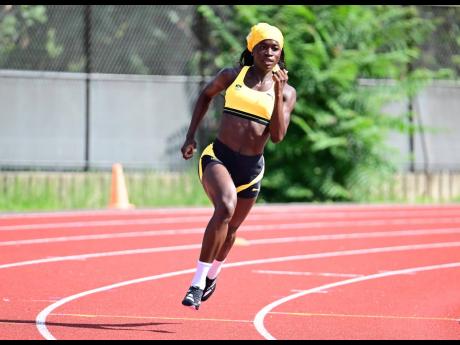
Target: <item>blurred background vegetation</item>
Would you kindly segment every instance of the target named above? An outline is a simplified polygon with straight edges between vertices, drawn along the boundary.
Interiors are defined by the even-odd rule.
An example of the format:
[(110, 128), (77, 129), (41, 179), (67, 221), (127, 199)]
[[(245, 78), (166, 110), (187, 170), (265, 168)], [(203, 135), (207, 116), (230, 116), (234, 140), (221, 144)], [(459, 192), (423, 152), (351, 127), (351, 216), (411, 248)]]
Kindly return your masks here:
[[(209, 6), (201, 6), (197, 9), (205, 17), (211, 37), (206, 43), (211, 49), (202, 52), (209, 74), (216, 68), (234, 64), (234, 59), (244, 50), (245, 38), (249, 27), (258, 22), (269, 22), (279, 27), (285, 36), (285, 52), (289, 75), (289, 83), (297, 89), (297, 104), (293, 113), (289, 133), (281, 144), (269, 145), (266, 152), (267, 167), (264, 182), (263, 199), (270, 202), (333, 201), (361, 200), (367, 193), (369, 186), (390, 178), (396, 172), (395, 161), (391, 159), (393, 152), (384, 145), (389, 130), (413, 131), (417, 128), (410, 123), (410, 114), (396, 118), (385, 116), (381, 113), (384, 103), (412, 97), (434, 78), (453, 78), (459, 70), (436, 66), (436, 57), (421, 53), (423, 44), (438, 26), (447, 23), (430, 12), (429, 19), (420, 11), (426, 9), (409, 6), (380, 5), (376, 6), (325, 5), (305, 6), (240, 6), (230, 9), (223, 6), (216, 11)], [(394, 83), (371, 89), (360, 85), (360, 78), (392, 79)], [(427, 68), (423, 61), (431, 61), (431, 69)], [(459, 24), (457, 19), (453, 29), (458, 31)], [(440, 53), (436, 48), (432, 54)], [(460, 15), (458, 7), (455, 13)]]
[[(174, 74), (212, 76), (221, 68), (236, 64), (245, 46), (245, 38), (251, 26), (258, 22), (268, 22), (279, 27), (285, 36), (285, 52), (290, 84), (297, 89), (297, 102), (286, 139), (277, 145), (269, 143), (265, 152), (267, 169), (259, 202), (405, 201), (400, 197), (377, 190), (373, 195), (368, 187), (397, 186), (394, 179), (397, 172), (394, 157), (398, 155), (385, 144), (389, 131), (413, 133), (420, 129), (413, 121), (411, 110), (399, 117), (383, 116), (382, 107), (389, 102), (412, 98), (434, 79), (457, 79), (460, 72), (460, 7), (449, 7), (440, 12), (436, 6), (374, 5), (209, 5), (171, 6), (171, 10), (158, 11), (158, 6), (105, 5), (101, 6), (58, 5), (67, 12), (66, 31), (60, 31), (57, 24), (62, 19), (55, 10), (57, 5), (4, 5), (0, 15), (0, 68), (75, 72), (96, 71), (100, 73), (151, 74), (163, 75)], [(137, 184), (128, 180), (131, 195), (140, 206), (210, 204), (199, 187), (194, 170), (185, 174), (195, 176), (164, 194), (152, 198), (140, 196), (150, 182), (139, 182), (144, 188), (133, 187)], [(40, 196), (33, 197), (36, 202), (28, 202), (32, 194), (23, 189), (34, 182), (15, 183), (21, 185), (16, 192), (12, 192), (12, 176), (0, 179), (3, 192), (0, 209), (40, 208)], [(88, 15), (88, 10), (99, 27), (90, 44), (99, 46), (88, 66), (84, 45), (74, 37), (84, 35), (81, 16)], [(98, 202), (84, 202), (90, 198), (78, 196), (81, 201), (64, 205), (58, 202), (42, 203), (43, 208), (85, 208), (104, 207), (108, 194), (102, 192)], [(200, 131), (200, 146), (205, 146), (214, 136), (219, 115), (217, 111), (209, 114), (210, 120)], [(132, 35), (140, 30), (145, 38), (141, 45), (129, 45)], [(369, 78), (383, 80), (377, 87), (368, 87), (361, 81)], [(168, 29), (172, 25), (179, 29), (173, 37)], [(121, 7), (122, 11), (115, 17), (110, 15)], [(127, 25), (127, 18), (138, 25)], [(107, 186), (107, 173), (105, 178), (99, 178)], [(59, 200), (53, 193), (48, 199)], [(47, 58), (37, 59), (37, 52)], [(184, 198), (186, 188), (190, 194)], [(62, 187), (55, 187), (58, 194)], [(154, 21), (162, 25), (150, 25)]]

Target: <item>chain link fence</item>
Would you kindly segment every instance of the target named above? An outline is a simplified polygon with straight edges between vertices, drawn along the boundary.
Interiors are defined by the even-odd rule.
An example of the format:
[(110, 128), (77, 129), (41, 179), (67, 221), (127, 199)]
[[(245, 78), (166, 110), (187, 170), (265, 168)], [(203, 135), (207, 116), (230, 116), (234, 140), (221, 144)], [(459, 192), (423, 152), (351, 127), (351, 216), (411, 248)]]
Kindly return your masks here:
[[(200, 65), (200, 59), (211, 55), (206, 44), (211, 39), (197, 10), (197, 5), (0, 5), (0, 69), (5, 69), (126, 74), (163, 75), (197, 75), (211, 72)], [(456, 78), (460, 73), (460, 6), (417, 6), (422, 18), (437, 20), (438, 25), (436, 30), (423, 45), (423, 52), (417, 64), (431, 69), (448, 68), (456, 71)], [(225, 21), (231, 20), (233, 6), (225, 5), (212, 5), (214, 12)]]
[(193, 26), (196, 20), (196, 6), (191, 5), (30, 5), (0, 5), (0, 42), (5, 43), (0, 53), (0, 69), (35, 70), (46, 71), (157, 75), (198, 75), (195, 54), (200, 45)]
[[(94, 82), (95, 74), (110, 74), (118, 78), (126, 77), (124, 81), (130, 85), (132, 81), (125, 75), (164, 76), (209, 76), (216, 72), (215, 60), (217, 45), (213, 43), (213, 37), (209, 26), (199, 14), (198, 5), (0, 5), (0, 70), (6, 71), (15, 70), (23, 71), (68, 72), (74, 75), (79, 74), (81, 79), (87, 78), (93, 85), (91, 92), (96, 92), (98, 84)], [(460, 6), (431, 6), (416, 6), (423, 18), (436, 20), (438, 24), (436, 29), (423, 45), (423, 51), (416, 65), (436, 70), (447, 67), (455, 72), (451, 78), (457, 78), (460, 74)], [(213, 12), (224, 22), (231, 22), (234, 6), (228, 5), (212, 5)], [(87, 107), (86, 112), (88, 118), (85, 125), (90, 125), (90, 112), (91, 101), (87, 95), (83, 107)], [(216, 125), (210, 118), (206, 128), (212, 128)], [(122, 84), (114, 81), (111, 85), (116, 90)], [(206, 143), (204, 130), (197, 135)], [(42, 113), (49, 115), (47, 107)], [(35, 96), (36, 89), (29, 91)], [(201, 78), (200, 87), (206, 78)], [(216, 103), (223, 102), (219, 98)], [(86, 143), (87, 151), (90, 143)], [(113, 112), (108, 115), (113, 118)], [(79, 112), (86, 110), (79, 108)]]
[(435, 30), (423, 44), (421, 48), (422, 52), (417, 64), (420, 67), (425, 67), (432, 70), (445, 69), (451, 69), (455, 73), (453, 78), (458, 79), (460, 75), (460, 6), (456, 5), (432, 6), (417, 6), (422, 18), (429, 19), (434, 19), (437, 25)]
[[(57, 151), (57, 162), (65, 147), (63, 143), (73, 148), (77, 147), (105, 146), (95, 140), (108, 139), (99, 130), (108, 128), (107, 123), (128, 118), (117, 129), (115, 139), (119, 141), (128, 125), (136, 117), (150, 137), (159, 127), (165, 132), (164, 121), (178, 121), (177, 107), (181, 97), (176, 86), (171, 93), (177, 97), (175, 110), (163, 110), (162, 127), (154, 123), (150, 114), (159, 109), (158, 103), (147, 101), (135, 109), (130, 100), (144, 89), (149, 91), (144, 98), (150, 100), (150, 96), (159, 90), (166, 91), (165, 85), (175, 86), (175, 77), (165, 84), (165, 76), (209, 76), (216, 72), (215, 57), (218, 52), (209, 28), (197, 11), (198, 5), (0, 5), (0, 70), (7, 71), (2, 90), (10, 104), (3, 104), (4, 118), (16, 123), (12, 128), (5, 121), (3, 134), (18, 133), (38, 123), (54, 134), (63, 117), (76, 119), (68, 133), (63, 134), (65, 141), (56, 141), (43, 130), (33, 132), (41, 140), (46, 138)], [(67, 190), (79, 192), (83, 185), (83, 196), (75, 195), (76, 204), (65, 204), (66, 207), (103, 207), (106, 203), (108, 180), (107, 172), (95, 185), (78, 180), (90, 175), (75, 175), (75, 181), (67, 184), (66, 175), (58, 175), (55, 189), (52, 181), (19, 177), (6, 172), (0, 175), (0, 188), (9, 207), (18, 207), (11, 201), (16, 198), (21, 206), (36, 194), (38, 205), (48, 196), (49, 201), (59, 201), (49, 207), (62, 207), (69, 196), (61, 194)], [(416, 6), (423, 18), (437, 20), (438, 26), (422, 46), (422, 52), (416, 66), (435, 70), (446, 68), (454, 71), (452, 78), (457, 80), (460, 75), (460, 6)], [(417, 198), (432, 200), (458, 200), (459, 177), (449, 173), (447, 179), (437, 179), (427, 175), (425, 184), (416, 177), (403, 177), (387, 186), (388, 196), (380, 190), (374, 192), (385, 200), (413, 200)], [(26, 102), (35, 115), (19, 119), (8, 115), (8, 107), (15, 104), (24, 111), (21, 95), (14, 98), (13, 76), (35, 97), (38, 90), (53, 86), (50, 104)], [(128, 183), (132, 189), (135, 204), (147, 206), (157, 205), (165, 200), (165, 195), (152, 195), (151, 191), (170, 191), (167, 187), (171, 181), (155, 180), (155, 188), (146, 188), (154, 184), (152, 180), (138, 179), (131, 180), (128, 172)], [(190, 204), (200, 201), (201, 186), (195, 190), (196, 176), (191, 181), (186, 175), (177, 195), (184, 199), (184, 190), (191, 198)], [(181, 127), (168, 136), (168, 156), (176, 156), (185, 129)], [(231, 21), (234, 10), (233, 5), (211, 5), (214, 11), (223, 22)], [(130, 111), (116, 111), (119, 106), (113, 96), (101, 97), (100, 92), (107, 90), (128, 95), (124, 100)], [(90, 100), (85, 100), (84, 77), (92, 82), (93, 107), (89, 113)], [(55, 76), (27, 76), (34, 71), (55, 72), (67, 72), (57, 84)], [(82, 116), (86, 111), (88, 118), (84, 124), (91, 125), (92, 140), (83, 145), (84, 127)], [(186, 89), (190, 100), (196, 96), (195, 83), (180, 80), (181, 84), (194, 84)], [(18, 145), (11, 145), (16, 159), (24, 137), (18, 136)], [(79, 198), (86, 200), (91, 191), (97, 190), (102, 185), (101, 191), (94, 193), (89, 203), (79, 203)], [(27, 149), (36, 147), (41, 150), (40, 141), (30, 141)], [(152, 151), (160, 146), (157, 142), (146, 145), (139, 143)], [(119, 92), (121, 85), (127, 84), (132, 93)], [(18, 77), (9, 75), (16, 70), (28, 72)], [(161, 76), (161, 83), (151, 79), (143, 80), (149, 76)], [(119, 76), (99, 76), (88, 78), (89, 74), (110, 74)], [(98, 115), (102, 119), (99, 128), (93, 123)], [(206, 133), (200, 132), (201, 142), (207, 143)], [(84, 155), (79, 151), (74, 154), (81, 160)], [(95, 98), (100, 100), (104, 106), (93, 103)], [(134, 136), (139, 138), (139, 131), (132, 130)], [(10, 109), (11, 114), (17, 114), (17, 109)], [(208, 123), (206, 128), (211, 128), (216, 124)], [(0, 197), (0, 209), (5, 207)], [(442, 192), (447, 185), (448, 195)], [(203, 77), (196, 84), (205, 82)], [(63, 107), (56, 110), (56, 104)], [(76, 99), (81, 100), (71, 106)], [(152, 155), (147, 158), (158, 159)]]

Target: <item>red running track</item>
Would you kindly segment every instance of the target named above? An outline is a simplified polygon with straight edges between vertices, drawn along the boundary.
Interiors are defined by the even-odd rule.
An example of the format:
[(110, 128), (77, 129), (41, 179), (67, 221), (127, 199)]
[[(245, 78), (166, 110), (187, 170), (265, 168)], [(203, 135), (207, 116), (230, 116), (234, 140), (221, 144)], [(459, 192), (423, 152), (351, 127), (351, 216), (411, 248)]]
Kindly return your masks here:
[(238, 239), (219, 278), (215, 294), (196, 311), (180, 304), (190, 283), (199, 253), (203, 231), (212, 212), (210, 208), (143, 209), (126, 211), (113, 210), (22, 214), (0, 214), (0, 339), (243, 339), (460, 339), (460, 205), (411, 206), (407, 205), (298, 205), (256, 206), (238, 232)]

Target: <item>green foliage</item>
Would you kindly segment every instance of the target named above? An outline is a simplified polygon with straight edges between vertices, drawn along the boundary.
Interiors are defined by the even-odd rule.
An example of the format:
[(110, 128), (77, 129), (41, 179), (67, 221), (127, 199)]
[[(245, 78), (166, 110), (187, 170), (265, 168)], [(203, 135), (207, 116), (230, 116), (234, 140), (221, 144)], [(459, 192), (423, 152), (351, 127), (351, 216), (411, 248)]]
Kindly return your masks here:
[(420, 10), (424, 18), (428, 18), (437, 24), (434, 35), (437, 38), (432, 40), (425, 44), (427, 53), (419, 57), (419, 62), (431, 69), (448, 68), (450, 69), (445, 71), (448, 73), (444, 78), (454, 79), (460, 77), (460, 62), (459, 55), (454, 53), (460, 51), (460, 6), (454, 6), (444, 7), (436, 6), (420, 6)]
[[(387, 177), (394, 171), (393, 153), (383, 145), (389, 130), (408, 130), (407, 114), (391, 118), (381, 113), (382, 105), (392, 101), (400, 101), (413, 96), (437, 75), (433, 72), (408, 67), (420, 56), (420, 45), (435, 26), (434, 22), (420, 18), (416, 8), (412, 6), (379, 5), (375, 6), (329, 5), (306, 6), (302, 5), (266, 6), (238, 5), (233, 8), (234, 12), (231, 22), (220, 21), (208, 6), (199, 6), (212, 28), (213, 41), (221, 47), (220, 54), (215, 58), (216, 68), (224, 67), (223, 63), (237, 60), (245, 45), (245, 38), (251, 25), (263, 21), (279, 26), (285, 37), (285, 52), (290, 84), (297, 89), (297, 102), (286, 138), (279, 144), (268, 143), (265, 153), (267, 169), (263, 184), (262, 199), (266, 201), (288, 202), (361, 200), (365, 195), (367, 188)], [(363, 78), (387, 79), (385, 83), (371, 87), (365, 86), (360, 82)], [(228, 37), (233, 32), (234, 38)]]
[(46, 13), (45, 6), (41, 5), (21, 5), (17, 6), (11, 5), (0, 5), (0, 63), (4, 60), (9, 53), (18, 45), (23, 46), (27, 45), (29, 40), (28, 31), (30, 28), (37, 24), (46, 22), (47, 18)]
[(195, 15), (193, 5), (182, 6), (178, 5), (163, 6), (153, 5), (0, 5), (0, 66), (10, 69), (85, 72), (87, 58), (86, 53), (85, 30), (88, 25), (90, 29), (89, 46), (91, 67), (93, 72), (104, 73), (148, 74), (171, 74), (177, 64), (182, 69), (174, 73), (188, 74), (188, 68), (183, 56), (190, 48), (196, 38), (190, 28)]

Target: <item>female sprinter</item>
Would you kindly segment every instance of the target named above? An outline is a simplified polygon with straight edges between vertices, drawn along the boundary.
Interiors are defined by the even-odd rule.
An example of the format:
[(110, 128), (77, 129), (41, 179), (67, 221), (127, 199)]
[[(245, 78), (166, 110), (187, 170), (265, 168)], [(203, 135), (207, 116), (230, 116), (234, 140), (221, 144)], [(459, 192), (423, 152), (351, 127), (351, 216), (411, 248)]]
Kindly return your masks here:
[(281, 142), (286, 134), (290, 119), (290, 115), (296, 103), (296, 90), (288, 84), (288, 72), (285, 68), (283, 45), (285, 40), (279, 29), (266, 23), (260, 23), (252, 27), (247, 38), (247, 48), (241, 55), (240, 66), (222, 69), (204, 88), (197, 99), (185, 141), (181, 149), (184, 159), (190, 159), (196, 149), (195, 133), (200, 122), (204, 116), (213, 97), (225, 90), (225, 103), (216, 139), (205, 148), (200, 157), (198, 169), (199, 177), (204, 189), (214, 206), (214, 212), (205, 230), (196, 271), (182, 303), (198, 310), (201, 303), (209, 298), (216, 288), (216, 279), (228, 254), (236, 238), (236, 232), (255, 203), (260, 190), (261, 182), (264, 172), (264, 148), (269, 139), (275, 143)]

